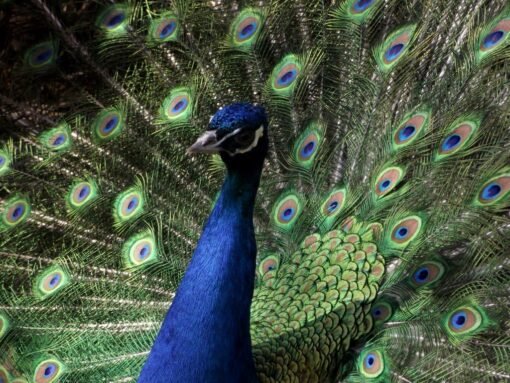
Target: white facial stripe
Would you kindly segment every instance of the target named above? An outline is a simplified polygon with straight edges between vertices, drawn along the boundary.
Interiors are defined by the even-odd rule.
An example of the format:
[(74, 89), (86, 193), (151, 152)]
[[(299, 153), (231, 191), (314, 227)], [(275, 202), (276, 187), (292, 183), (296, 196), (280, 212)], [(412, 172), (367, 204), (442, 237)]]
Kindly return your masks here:
[(264, 134), (263, 129), (263, 125), (261, 125), (255, 132), (255, 137), (251, 145), (246, 148), (242, 149), (236, 149), (235, 153), (233, 154), (240, 154), (245, 153), (257, 146), (259, 140), (263, 135)]
[(223, 143), (224, 141), (230, 137), (231, 137), (238, 133), (241, 129), (239, 128), (224, 136), (222, 139), (212, 146), (213, 147), (217, 147)]

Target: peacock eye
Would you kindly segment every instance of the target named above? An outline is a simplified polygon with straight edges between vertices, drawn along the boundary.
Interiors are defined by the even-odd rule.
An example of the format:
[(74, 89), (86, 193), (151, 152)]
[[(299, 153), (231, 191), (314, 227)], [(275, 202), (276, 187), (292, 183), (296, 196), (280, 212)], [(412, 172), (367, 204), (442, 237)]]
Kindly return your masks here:
[(249, 145), (254, 141), (255, 135), (255, 131), (244, 131), (234, 136), (234, 139), (236, 143), (241, 145), (244, 147)]

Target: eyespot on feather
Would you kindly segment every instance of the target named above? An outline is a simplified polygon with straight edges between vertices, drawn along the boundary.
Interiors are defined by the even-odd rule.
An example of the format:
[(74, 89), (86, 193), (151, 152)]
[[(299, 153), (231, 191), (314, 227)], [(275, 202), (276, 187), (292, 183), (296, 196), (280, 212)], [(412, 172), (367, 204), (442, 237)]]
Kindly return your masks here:
[(441, 279), (445, 272), (445, 268), (443, 264), (433, 261), (429, 261), (417, 267), (411, 276), (411, 283), (416, 287), (430, 286)]
[(483, 184), (478, 193), (475, 203), (480, 206), (489, 206), (497, 204), (502, 202), (508, 205), (508, 198), (510, 190), (510, 173), (505, 173), (492, 178)]
[(124, 128), (125, 122), (125, 117), (122, 111), (115, 108), (110, 108), (102, 111), (98, 113), (93, 123), (93, 130), (95, 138), (99, 142), (107, 142), (118, 136)]
[(345, 204), (346, 190), (345, 188), (339, 188), (341, 189), (336, 189), (331, 192), (330, 193), (321, 206), (321, 211), (324, 217), (336, 217), (341, 211)]
[(469, 120), (457, 120), (451, 127), (441, 142), (437, 151), (436, 160), (442, 159), (459, 151), (467, 145), (468, 145), (480, 125), (480, 119), (471, 119)]
[(36, 70), (42, 70), (47, 68), (51, 66), (55, 63), (57, 55), (57, 44), (53, 41), (46, 41), (33, 46), (26, 51), (24, 58), (25, 64), (31, 69)]
[(53, 152), (62, 152), (66, 151), (70, 149), (72, 145), (72, 140), (70, 126), (66, 123), (62, 123), (56, 127), (48, 130), (42, 133), (39, 137), (39, 142), (47, 149)]
[(374, 350), (372, 351), (368, 350), (361, 353), (358, 364), (358, 368), (360, 372), (364, 377), (369, 378), (376, 378), (380, 376), (384, 372), (385, 366), (385, 362), (382, 354), (380, 351)]
[(27, 218), (31, 212), (31, 208), (29, 203), (27, 199), (20, 197), (15, 196), (6, 200), (3, 205), (1, 212), (0, 228), (5, 230), (10, 229), (24, 222)]
[(145, 266), (158, 260), (159, 256), (157, 244), (154, 235), (152, 231), (145, 231), (137, 234), (128, 239), (124, 245), (122, 253), (126, 267), (131, 268), (135, 268)]
[(37, 366), (34, 373), (33, 379), (35, 383), (50, 383), (57, 382), (59, 377), (61, 376), (64, 371), (64, 365), (58, 360), (54, 358), (49, 358), (40, 362)]
[(144, 208), (145, 202), (145, 198), (141, 190), (137, 187), (133, 187), (126, 190), (118, 195), (115, 201), (114, 206), (114, 217), (117, 223), (128, 221), (137, 217), (144, 212)]
[(394, 189), (399, 183), (403, 177), (404, 173), (404, 169), (400, 167), (388, 167), (381, 172), (377, 178), (374, 187), (374, 191), (378, 197), (383, 197)]
[(176, 15), (172, 13), (167, 13), (152, 21), (149, 30), (149, 38), (151, 42), (158, 43), (163, 43), (177, 40), (179, 36), (180, 32), (180, 27), (178, 19)]
[(318, 129), (317, 130), (316, 125), (314, 122), (308, 129), (304, 131), (296, 142), (294, 146), (294, 157), (297, 163), (301, 166), (307, 168), (311, 167), (319, 149), (321, 140), (321, 136)]
[(276, 226), (280, 228), (285, 230), (289, 230), (292, 228), (302, 211), (302, 203), (300, 199), (296, 194), (292, 193), (285, 193), (275, 204), (273, 210), (273, 220)]
[(405, 55), (412, 40), (416, 27), (415, 25), (411, 25), (400, 28), (388, 36), (381, 45), (377, 47), (375, 51), (375, 57), (381, 71), (385, 73), (390, 71)]
[(230, 35), (230, 41), (232, 46), (243, 49), (247, 49), (253, 47), (257, 40), (262, 28), (264, 20), (264, 17), (261, 11), (253, 8), (247, 8), (240, 13), (231, 24)]
[(498, 48), (503, 45), (507, 38), (510, 31), (510, 18), (507, 17), (501, 20), (493, 27), (488, 31), (481, 34), (480, 39), (480, 44), (479, 48), (482, 53), (487, 53)]
[(448, 314), (445, 319), (446, 323), (446, 329), (450, 335), (456, 337), (463, 336), (475, 333), (483, 325), (486, 320), (484, 313), (478, 308), (474, 306), (466, 305), (457, 308)]
[(300, 74), (301, 70), (301, 64), (299, 59), (294, 54), (289, 54), (283, 58), (280, 62), (274, 69), (271, 78), (272, 89), (277, 93), (287, 95), (294, 89), (297, 80)]
[(410, 216), (401, 220), (392, 227), (390, 239), (392, 245), (399, 247), (407, 246), (413, 239), (415, 239), (420, 232), (422, 225), (422, 219), (418, 216)]
[(83, 181), (81, 180), (76, 182), (71, 186), (66, 199), (68, 205), (71, 210), (76, 210), (84, 207), (90, 204), (98, 195), (98, 189), (97, 184), (91, 180), (87, 180)]
[(55, 294), (61, 290), (70, 283), (70, 276), (59, 266), (53, 266), (41, 272), (36, 281), (34, 293), (39, 299), (44, 299)]
[(351, 12), (354, 14), (361, 14), (365, 12), (374, 5), (377, 1), (375, 0), (353, 0), (352, 3), (351, 8)]
[(192, 98), (190, 90), (186, 88), (176, 88), (167, 96), (163, 102), (160, 113), (163, 119), (171, 122), (175, 121), (179, 121), (188, 119), (191, 115), (192, 111)]
[(381, 302), (377, 303), (372, 307), (371, 312), (373, 318), (376, 324), (380, 323), (384, 323), (390, 319), (393, 314), (393, 309), (391, 305), (389, 303), (385, 302)]
[(125, 32), (128, 25), (129, 13), (129, 9), (126, 5), (118, 4), (114, 4), (104, 9), (99, 15), (96, 21), (96, 24), (100, 29), (109, 34), (120, 34)]
[(6, 368), (0, 365), (0, 383), (8, 383), (12, 380), (10, 380), (10, 375)]
[(413, 142), (427, 129), (430, 119), (430, 111), (423, 111), (419, 112), (416, 112), (409, 115), (403, 120), (393, 132), (392, 145), (394, 151), (411, 144)]
[(276, 256), (268, 256), (261, 261), (259, 267), (259, 272), (261, 276), (263, 276), (268, 273), (271, 272), (275, 272), (278, 270), (279, 266), (279, 258)]

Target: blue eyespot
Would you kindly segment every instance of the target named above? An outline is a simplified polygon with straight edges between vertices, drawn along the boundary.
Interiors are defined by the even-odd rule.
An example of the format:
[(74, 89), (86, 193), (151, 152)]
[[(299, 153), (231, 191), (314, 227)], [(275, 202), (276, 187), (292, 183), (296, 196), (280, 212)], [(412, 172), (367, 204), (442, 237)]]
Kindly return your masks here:
[(504, 36), (504, 32), (500, 30), (491, 33), (484, 38), (483, 43), (483, 47), (489, 49), (487, 48), (491, 48), (495, 46), (501, 41)]
[(380, 308), (376, 308), (378, 309), (375, 309), (372, 313), (375, 318), (377, 318), (381, 316), (382, 312)]
[(58, 285), (61, 279), (61, 278), (60, 274), (56, 273), (51, 279), (49, 283), (49, 287), (52, 288), (53, 288)]
[(49, 377), (52, 376), (55, 371), (56, 368), (55, 365), (51, 364), (46, 367), (44, 371), (44, 375), (45, 377)]
[(86, 185), (82, 187), (78, 194), (78, 201), (81, 202), (88, 196), (91, 190), (89, 186), (87, 185)]
[(462, 329), (466, 323), (467, 319), (467, 315), (465, 311), (464, 312), (463, 310), (456, 313), (451, 317), (450, 322), (452, 326), (456, 329)]
[(443, 141), (442, 148), (443, 151), (449, 151), (458, 146), (461, 141), (461, 137), (457, 134), (454, 134), (448, 137)]
[(242, 39), (246, 39), (252, 36), (256, 31), (257, 27), (257, 23), (255, 21), (247, 25), (242, 28), (239, 34), (239, 37)]
[(405, 141), (412, 137), (415, 134), (416, 130), (415, 126), (411, 125), (408, 125), (401, 129), (399, 133), (399, 140), (401, 141)]
[(37, 65), (39, 65), (47, 62), (50, 61), (53, 55), (53, 49), (50, 48), (41, 52), (35, 57), (34, 62)]
[(401, 227), (397, 229), (395, 234), (396, 238), (400, 240), (405, 239), (408, 233), (408, 229), (405, 227)]
[(103, 129), (102, 128), (103, 133), (109, 133), (117, 126), (119, 119), (117, 116), (114, 116), (110, 118), (110, 119), (105, 125)]
[(11, 215), (11, 216), (13, 219), (17, 219), (21, 216), (22, 216), (25, 210), (25, 206), (20, 204), (14, 209)]
[(404, 44), (400, 43), (392, 46), (386, 51), (384, 55), (386, 60), (390, 62), (396, 59), (402, 52), (404, 48)]
[(295, 209), (293, 208), (288, 208), (283, 211), (282, 218), (285, 221), (289, 221), (294, 215)]
[(314, 141), (310, 141), (303, 147), (302, 152), (302, 156), (305, 159), (309, 157), (313, 154), (316, 144), (316, 142)]
[(369, 353), (365, 358), (365, 364), (366, 368), (370, 368), (373, 367), (374, 363), (375, 363), (376, 359), (375, 355), (371, 353)]
[(172, 21), (169, 23), (164, 27), (162, 29), (159, 34), (159, 36), (162, 40), (163, 39), (169, 36), (173, 33), (176, 28), (177, 25), (175, 21)]
[(329, 204), (327, 210), (328, 208), (328, 212), (332, 213), (333, 212), (338, 208), (339, 203), (336, 201), (334, 201)]
[(379, 184), (379, 190), (382, 192), (386, 191), (391, 185), (391, 180), (387, 179), (385, 180)]
[(129, 214), (138, 206), (139, 201), (137, 197), (133, 197), (127, 204), (126, 213)]
[(296, 77), (298, 72), (297, 70), (293, 68), (285, 73), (280, 77), (277, 80), (277, 84), (282, 87), (284, 87), (290, 84)]
[(139, 258), (142, 260), (146, 258), (149, 255), (150, 251), (151, 250), (149, 245), (147, 244), (140, 249), (139, 254)]
[(353, 7), (355, 11), (360, 12), (364, 11), (375, 1), (373, 0), (360, 0), (356, 1)]
[(174, 106), (171, 111), (173, 113), (179, 113), (184, 110), (187, 106), (188, 104), (188, 100), (185, 98), (183, 98), (177, 102)]
[(1, 156), (0, 157), (0, 166), (4, 165), (4, 164), (6, 161), (5, 157)]
[(491, 183), (485, 187), (482, 192), (482, 197), (484, 200), (488, 200), (496, 198), (500, 193), (501, 193), (502, 189), (500, 185), (496, 183)]
[(428, 268), (424, 267), (420, 268), (414, 273), (414, 279), (417, 283), (421, 283), (426, 282), (429, 276), (429, 272)]
[(107, 23), (106, 26), (111, 29), (115, 28), (116, 27), (122, 23), (125, 19), (125, 17), (126, 17), (124, 13), (118, 13), (110, 18)]
[(56, 147), (62, 145), (66, 140), (66, 136), (63, 134), (59, 134), (54, 140), (52, 144), (52, 145)]

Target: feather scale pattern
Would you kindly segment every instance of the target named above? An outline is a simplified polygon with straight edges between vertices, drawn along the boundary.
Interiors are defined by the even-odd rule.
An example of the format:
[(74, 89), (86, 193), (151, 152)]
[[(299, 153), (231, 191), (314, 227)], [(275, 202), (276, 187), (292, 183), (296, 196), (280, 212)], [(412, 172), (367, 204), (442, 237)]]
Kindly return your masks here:
[(187, 156), (186, 150), (221, 106), (242, 101), (264, 105), (269, 117), (270, 149), (256, 202), (254, 220), (258, 252), (251, 322), (254, 361), (260, 382), (510, 382), (510, 261), (510, 7), (505, 0), (324, 0), (99, 1), (0, 0), (0, 302), (0, 382), (101, 382), (124, 383), (136, 381), (183, 275), (226, 172), (220, 159)]

